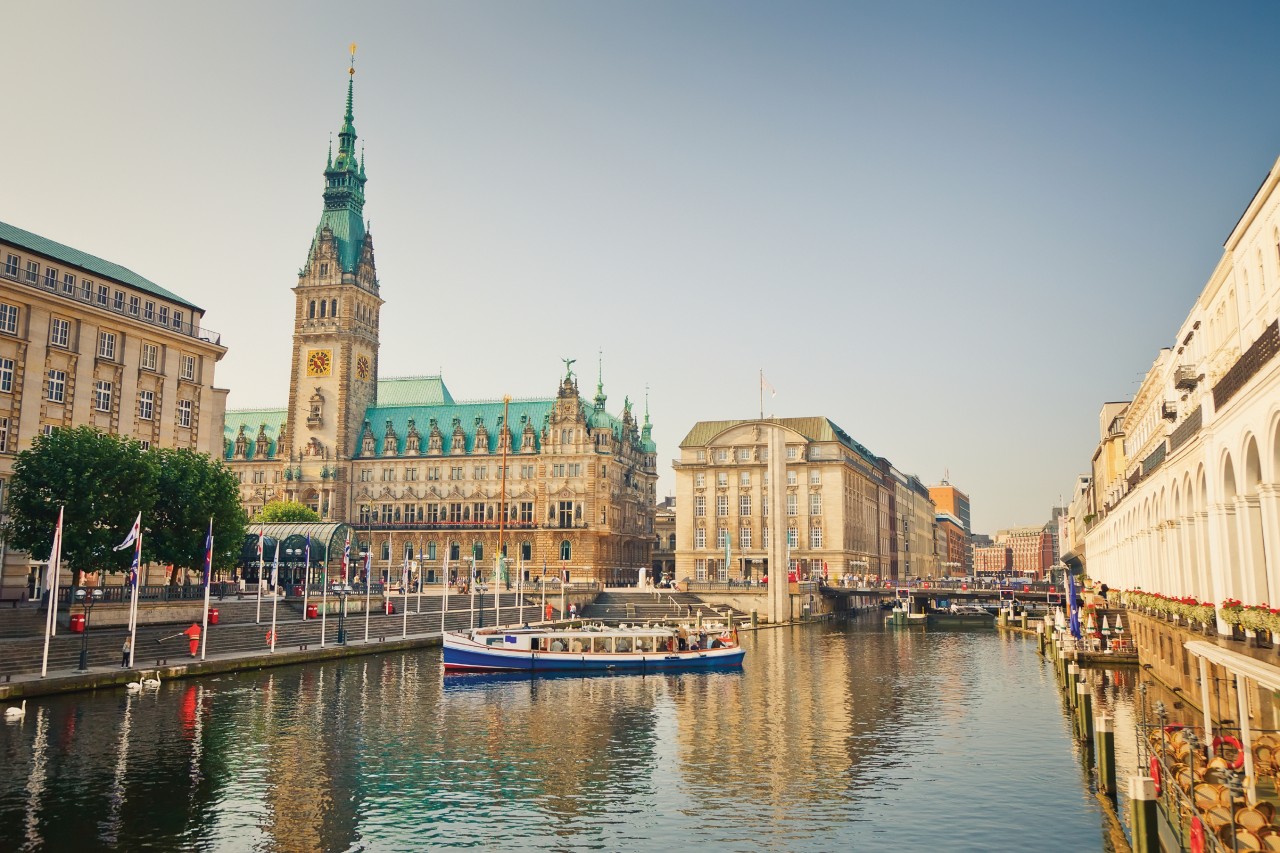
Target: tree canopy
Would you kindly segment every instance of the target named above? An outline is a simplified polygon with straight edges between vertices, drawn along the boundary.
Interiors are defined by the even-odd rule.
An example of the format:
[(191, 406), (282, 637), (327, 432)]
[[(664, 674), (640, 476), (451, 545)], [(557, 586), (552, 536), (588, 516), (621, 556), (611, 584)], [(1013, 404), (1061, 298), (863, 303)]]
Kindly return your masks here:
[(49, 555), (60, 506), (64, 508), (63, 565), (73, 571), (73, 584), (84, 571), (122, 572), (131, 564), (133, 552), (113, 550), (124, 540), (140, 512), (142, 516), (143, 560), (193, 568), (203, 564), (205, 536), (212, 516), (215, 541), (215, 567), (233, 564), (244, 539), (245, 522), (235, 477), (216, 459), (188, 450), (145, 450), (133, 439), (82, 426), (37, 436), (32, 447), (17, 454), (9, 490), (8, 507), (10, 518), (3, 532), (10, 545), (40, 559)]
[(291, 501), (275, 500), (265, 504), (262, 509), (254, 519), (255, 524), (264, 523), (320, 522), (320, 516), (316, 511), (301, 503)]

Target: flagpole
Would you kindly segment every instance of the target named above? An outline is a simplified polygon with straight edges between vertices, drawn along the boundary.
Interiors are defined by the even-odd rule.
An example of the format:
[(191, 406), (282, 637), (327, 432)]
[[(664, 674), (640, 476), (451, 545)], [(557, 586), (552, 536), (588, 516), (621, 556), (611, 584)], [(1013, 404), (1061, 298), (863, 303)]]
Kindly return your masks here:
[(206, 545), (205, 575), (204, 580), (204, 601), (201, 637), (201, 649), (200, 660), (205, 660), (206, 654), (208, 630), (208, 621), (210, 601), (212, 550), (213, 539), (212, 534), (212, 518), (211, 516)]
[(325, 648), (325, 635), (327, 623), (327, 596), (328, 580), (327, 563), (329, 558), (328, 549), (328, 545), (326, 545), (326, 550), (324, 566), (324, 575), (322, 585), (322, 597), (320, 647)]
[(403, 605), (402, 638), (407, 637), (407, 631), (408, 601), (409, 589), (407, 579), (409, 560), (408, 556), (406, 556), (402, 570), (402, 579)]
[(542, 569), (541, 581), (540, 585), (541, 589), (541, 600), (539, 613), (540, 621), (545, 621), (546, 607), (546, 562), (544, 558)]
[(366, 552), (365, 567), (364, 565), (366, 588), (366, 594), (365, 642), (369, 642), (371, 599), (371, 588), (372, 550), (372, 537), (371, 535), (369, 546), (370, 550)]
[(442, 639), (445, 632), (445, 620), (448, 608), (450, 580), (449, 571), (449, 544), (446, 538), (445, 545), (445, 554), (442, 562), (443, 580), (444, 589), (442, 607), (441, 629)]
[(760, 419), (764, 420), (763, 403), (764, 380), (762, 367), (759, 372), (759, 393), (760, 415)]
[(263, 585), (264, 561), (264, 539), (265, 527), (260, 528), (258, 545), (259, 567), (259, 572), (257, 580), (257, 604), (255, 621), (256, 625), (261, 623), (261, 597)]
[(142, 536), (139, 513), (138, 521), (136, 522), (138, 531), (134, 562), (135, 569), (133, 583), (131, 608), (130, 657), (129, 662), (131, 670), (134, 666), (136, 646), (137, 612), (142, 568), (141, 564)]
[[(50, 629), (50, 636), (56, 636), (56, 630), (57, 626), (56, 617), (57, 606), (56, 597), (56, 593), (58, 586), (58, 577), (60, 573), (61, 552), (61, 548), (59, 548), (57, 571), (52, 572), (52, 577), (46, 580), (46, 585), (50, 591), (50, 602), (49, 606), (54, 612)], [(71, 599), (70, 596), (71, 592), (69, 588), (69, 594), (68, 609), (70, 614)], [(64, 506), (60, 506), (60, 519), (64, 518), (63, 517)], [(59, 532), (59, 546), (61, 545), (61, 535)]]
[(473, 631), (475, 627), (475, 573), (475, 556), (473, 550), (468, 587), (470, 592), (470, 605), (471, 627)]
[(494, 580), (495, 602), (495, 627), (501, 626), (501, 608), (500, 599), (501, 587), (502, 557), (500, 552), (495, 561), (495, 575)]
[(270, 635), (271, 639), (270, 646), (270, 652), (274, 654), (276, 643), (277, 609), (279, 600), (278, 587), (279, 552), (280, 548), (279, 538), (277, 539), (273, 564), (273, 570), (271, 583), (273, 598), (271, 628)]
[(303, 621), (307, 621), (307, 610), (309, 586), (310, 581), (309, 550), (310, 538), (308, 533), (306, 551), (304, 556), (303, 601)]
[(56, 623), (56, 600), (57, 578), (60, 567), (61, 547), (64, 507), (60, 507), (59, 516), (49, 560), (49, 576), (46, 580), (45, 585), (49, 592), (46, 613), (46, 624), (42, 659), (41, 678), (46, 677), (49, 648), (53, 627)]

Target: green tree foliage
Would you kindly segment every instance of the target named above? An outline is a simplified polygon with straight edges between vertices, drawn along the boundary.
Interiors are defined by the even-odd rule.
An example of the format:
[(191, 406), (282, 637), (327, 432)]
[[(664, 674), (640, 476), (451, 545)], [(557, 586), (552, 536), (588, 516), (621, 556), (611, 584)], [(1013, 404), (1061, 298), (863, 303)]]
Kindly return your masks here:
[(266, 503), (259, 514), (254, 519), (255, 524), (264, 523), (320, 522), (321, 518), (317, 512), (306, 505), (296, 502), (278, 500)]
[[(125, 538), (139, 512), (143, 514), (144, 532), (150, 525), (149, 513), (157, 501), (158, 468), (137, 441), (85, 427), (53, 430), (49, 435), (37, 436), (32, 447), (17, 454), (7, 501), (10, 519), (3, 532), (10, 546), (43, 558), (49, 555), (60, 506), (65, 507), (62, 564), (72, 570), (75, 585), (83, 572), (101, 570), (116, 572), (129, 568), (133, 552), (112, 550)], [(144, 534), (144, 549), (149, 540)]]
[(157, 449), (148, 454), (158, 469), (157, 491), (159, 498), (152, 512), (144, 515), (152, 532), (144, 546), (157, 562), (172, 564), (171, 583), (177, 584), (180, 569), (203, 569), (206, 535), (212, 518), (214, 541), (214, 569), (227, 568), (235, 564), (244, 541), (246, 520), (239, 498), (239, 484), (235, 477), (220, 461), (188, 449)]

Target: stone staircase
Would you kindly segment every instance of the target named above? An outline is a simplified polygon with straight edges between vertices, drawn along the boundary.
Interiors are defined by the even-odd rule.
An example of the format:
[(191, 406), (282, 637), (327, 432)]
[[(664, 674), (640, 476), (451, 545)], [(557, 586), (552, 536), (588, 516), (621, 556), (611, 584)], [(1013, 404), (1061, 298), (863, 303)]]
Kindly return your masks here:
[(727, 605), (712, 605), (704, 602), (697, 594), (665, 591), (651, 592), (601, 592), (594, 602), (584, 607), (581, 614), (584, 619), (608, 623), (680, 621), (694, 620), (701, 613), (703, 620), (725, 618), (725, 613), (732, 612), (735, 621), (743, 621), (749, 618), (746, 614)]
[[(210, 602), (220, 610), (220, 623), (209, 627), (207, 655), (260, 654), (267, 652), (266, 632), (271, 628), (270, 601), (263, 601), (262, 622), (254, 623), (256, 602), (250, 599), (236, 602)], [(188, 658), (187, 639), (180, 637), (156, 642), (185, 628), (188, 623), (138, 626), (134, 664), (141, 669), (155, 666), (159, 659), (175, 665)], [(0, 636), (0, 683), (8, 676), (40, 672), (43, 643), (43, 621), (37, 613), (34, 629), (20, 636)], [(298, 611), (282, 602), (277, 612), (277, 651), (297, 650), (300, 646), (319, 647), (321, 619), (303, 621)], [(114, 627), (88, 632), (89, 666), (118, 666), (127, 629)], [(443, 600), (438, 596), (422, 596), (420, 613), (415, 612), (419, 602), (412, 594), (408, 600), (408, 635), (440, 632)], [(83, 636), (61, 627), (49, 645), (49, 672), (73, 670), (77, 665)], [(517, 619), (518, 593), (502, 593), (502, 621), (507, 624), (539, 621), (543, 611), (536, 597), (526, 595)], [(369, 616), (369, 639), (401, 637), (404, 628), (403, 599), (396, 599), (396, 614), (388, 615), (376, 609)], [(451, 596), (445, 622), (446, 630), (463, 630), (472, 627), (471, 596)], [(475, 626), (495, 624), (494, 594), (476, 595)], [(365, 631), (365, 613), (348, 611), (345, 621), (349, 642), (363, 642)], [(332, 612), (324, 621), (326, 645), (336, 644), (339, 619)], [(9, 624), (12, 613), (0, 610), (0, 626)], [(557, 609), (553, 618), (561, 618)]]

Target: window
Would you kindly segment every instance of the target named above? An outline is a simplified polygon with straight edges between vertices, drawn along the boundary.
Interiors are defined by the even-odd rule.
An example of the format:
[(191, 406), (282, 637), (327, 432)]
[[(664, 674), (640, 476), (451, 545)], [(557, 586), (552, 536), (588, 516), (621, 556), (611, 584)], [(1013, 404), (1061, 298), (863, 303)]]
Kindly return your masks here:
[(43, 424), (41, 432), (43, 436), (47, 437), (51, 435), (55, 428), (54, 424)]
[(429, 467), (427, 470), (427, 479), (433, 481), (440, 481), (440, 467)]
[(748, 549), (753, 547), (752, 540), (752, 527), (740, 527), (739, 542), (740, 549)]
[(562, 463), (557, 463), (552, 466), (552, 476), (556, 478), (564, 478), (566, 466)]
[(59, 272), (56, 268), (46, 267), (44, 278), (44, 286), (52, 291), (57, 288)]
[(695, 454), (696, 461), (701, 462), (706, 462), (706, 450), (697, 450)]
[(749, 448), (740, 448), (737, 452), (737, 457), (740, 462), (746, 462), (750, 461), (751, 452)]
[(97, 301), (100, 306), (108, 306), (110, 297), (110, 288), (105, 285), (98, 285), (97, 292)]
[(26, 280), (31, 283), (37, 283), (39, 275), (39, 266), (37, 262), (29, 261), (26, 266)]
[(809, 483), (812, 485), (820, 485), (821, 481), (821, 472), (816, 469), (809, 471)]
[(63, 294), (74, 295), (75, 291), (75, 276), (71, 273), (66, 273), (63, 277)]
[(720, 449), (716, 451), (716, 460), (722, 462), (728, 461), (728, 449)]
[(405, 473), (405, 479), (409, 481), (414, 481), (418, 480), (418, 468), (406, 468)]
[(114, 292), (113, 307), (118, 312), (123, 311), (124, 307), (124, 292), (117, 290)]
[(142, 369), (153, 371), (157, 370), (158, 360), (158, 345), (148, 343), (144, 343), (141, 348), (141, 365)]
[(794, 486), (798, 484), (797, 472), (793, 470), (787, 470), (787, 486)]
[(9, 418), (0, 418), (0, 452), (7, 452), (9, 448)]
[(518, 520), (522, 523), (532, 523), (534, 519), (534, 502), (521, 502), (519, 505), (519, 515)]
[(365, 468), (360, 470), (360, 482), (372, 482), (372, 469), (369, 468)]
[(728, 515), (728, 495), (721, 494), (716, 496), (716, 513), (717, 517), (724, 517)]
[(0, 331), (9, 334), (17, 334), (19, 309), (15, 306), (5, 303), (0, 303)]
[(787, 531), (787, 545), (793, 548), (798, 547), (798, 532), (796, 527), (789, 527)]
[(139, 392), (139, 398), (138, 415), (139, 419), (149, 421), (153, 419), (154, 415), (154, 391), (144, 390)]
[(750, 516), (752, 500), (750, 494), (744, 494), (739, 496), (739, 512), (740, 516)]
[(143, 308), (143, 318), (148, 321), (154, 321), (155, 315), (155, 303), (152, 301), (145, 301)]
[[(324, 276), (328, 275), (328, 263), (320, 263), (320, 275)], [(434, 557), (431, 558), (434, 559)]]
[(728, 532), (726, 528), (720, 526), (717, 533), (717, 548), (724, 549), (728, 543)]
[(702, 549), (706, 547), (706, 532), (704, 528), (695, 528), (694, 544), (695, 548)]
[(717, 472), (717, 486), (721, 488), (727, 487), (728, 483), (728, 477), (727, 472)]
[(13, 389), (14, 369), (14, 360), (6, 358), (0, 358), (0, 392), (7, 393), (11, 393)]
[(531, 480), (535, 478), (535, 466), (531, 464), (524, 465), (521, 465), (520, 472), (520, 477), (523, 479), (527, 479)]
[(180, 364), (180, 378), (184, 380), (194, 381), (195, 376), (195, 357), (187, 354), (182, 354)]
[(51, 369), (48, 373), (46, 397), (50, 401), (59, 403), (64, 402), (65, 396), (65, 389), (66, 375), (65, 371)]
[(158, 311), (158, 321), (160, 325), (168, 326), (169, 316), (169, 310), (167, 306), (161, 305)]
[(706, 580), (706, 559), (699, 559), (695, 561), (695, 579), (700, 582)]
[(131, 295), (129, 298), (129, 313), (133, 316), (138, 316), (140, 312), (140, 301), (139, 297), (135, 295)]
[(810, 498), (809, 515), (821, 515), (822, 511), (822, 497), (821, 493), (814, 493), (809, 496)]
[(770, 545), (770, 528), (766, 526), (762, 528), (762, 546), (760, 547), (767, 549)]
[(112, 332), (106, 332), (104, 331), (99, 333), (98, 352), (98, 357), (108, 360), (114, 360), (116, 351), (116, 334)]
[(568, 466), (568, 477), (581, 477), (581, 463), (570, 463)]
[(51, 319), (50, 332), (50, 345), (60, 347), (67, 348), (69, 341), (69, 334), (70, 324), (69, 320), (58, 318), (56, 317)]
[(88, 302), (92, 300), (93, 284), (90, 280), (82, 280), (80, 288), (80, 298), (84, 301)]
[(190, 428), (192, 424), (192, 401), (188, 400), (178, 400), (178, 426), (181, 428)]
[[(19, 257), (13, 254), (7, 254), (4, 271), (6, 275), (13, 277), (18, 276), (19, 266)], [(1277, 249), (1280, 250), (1280, 245)]]
[(472, 479), (479, 480), (487, 479), (487, 466), (473, 466), (473, 472)]
[(95, 386), (95, 410), (102, 412), (109, 412), (111, 409), (112, 393), (112, 383), (109, 381), (98, 380)]
[(698, 495), (694, 497), (694, 513), (695, 517), (705, 517), (706, 513), (706, 497), (703, 495)]
[(696, 472), (695, 475), (695, 488), (705, 488), (705, 472)]
[(462, 466), (454, 466), (450, 468), (450, 480), (460, 480), (464, 479), (464, 470)]
[(395, 468), (383, 468), (381, 471), (381, 478), (383, 482), (395, 481)]
[(740, 488), (750, 488), (751, 484), (751, 476), (750, 472), (743, 471), (745, 472), (740, 472)]
[(786, 498), (787, 516), (798, 516), (798, 496), (795, 494), (788, 494)]
[(815, 526), (810, 529), (810, 548), (821, 548), (823, 539), (822, 534), (822, 527)]
[(173, 328), (177, 329), (181, 329), (183, 325), (183, 312), (175, 310), (173, 313)]
[(151, 441), (146, 439), (140, 440), (140, 445), (142, 450), (146, 451), (151, 449)]

